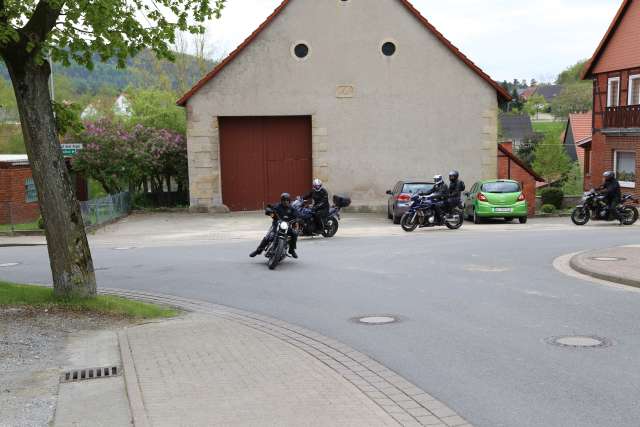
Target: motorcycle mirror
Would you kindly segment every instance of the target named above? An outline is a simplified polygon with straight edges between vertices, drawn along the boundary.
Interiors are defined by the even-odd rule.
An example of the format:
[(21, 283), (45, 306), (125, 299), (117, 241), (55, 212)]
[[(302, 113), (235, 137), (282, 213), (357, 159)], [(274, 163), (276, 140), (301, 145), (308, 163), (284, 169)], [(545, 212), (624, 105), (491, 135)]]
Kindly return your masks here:
[(391, 190), (387, 190), (386, 193), (388, 195), (392, 195), (392, 191)]

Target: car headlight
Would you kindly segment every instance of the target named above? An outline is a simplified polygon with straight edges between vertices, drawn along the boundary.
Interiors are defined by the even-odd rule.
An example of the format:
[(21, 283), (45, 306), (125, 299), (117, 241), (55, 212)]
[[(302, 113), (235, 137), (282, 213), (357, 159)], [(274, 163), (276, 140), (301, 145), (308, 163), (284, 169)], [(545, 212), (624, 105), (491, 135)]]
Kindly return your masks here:
[(280, 229), (284, 231), (287, 231), (289, 227), (289, 224), (286, 222), (281, 222), (280, 225)]

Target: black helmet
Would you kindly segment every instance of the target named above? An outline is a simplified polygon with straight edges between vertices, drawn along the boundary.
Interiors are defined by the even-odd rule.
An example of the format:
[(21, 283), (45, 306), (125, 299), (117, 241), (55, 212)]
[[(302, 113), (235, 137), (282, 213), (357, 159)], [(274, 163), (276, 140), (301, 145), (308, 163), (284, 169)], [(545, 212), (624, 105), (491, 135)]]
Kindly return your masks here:
[(457, 181), (459, 177), (459, 173), (457, 170), (453, 170), (449, 172), (449, 180), (452, 181)]
[(281, 202), (284, 203), (286, 202), (289, 203), (291, 202), (291, 197), (289, 193), (285, 192), (281, 194)]
[(607, 171), (603, 173), (603, 176), (607, 181), (615, 179), (615, 173), (612, 171)]

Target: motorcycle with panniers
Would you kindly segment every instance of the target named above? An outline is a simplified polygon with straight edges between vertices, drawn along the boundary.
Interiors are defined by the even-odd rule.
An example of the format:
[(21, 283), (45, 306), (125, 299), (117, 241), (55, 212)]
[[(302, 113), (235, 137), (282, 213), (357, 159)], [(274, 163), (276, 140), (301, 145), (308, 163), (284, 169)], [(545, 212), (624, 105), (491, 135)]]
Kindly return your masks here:
[(441, 211), (441, 218), (437, 218), (435, 206), (436, 200), (434, 195), (428, 195), (417, 193), (411, 197), (411, 204), (406, 213), (402, 216), (400, 224), (403, 230), (407, 232), (412, 232), (417, 228), (443, 226), (453, 230), (458, 229), (463, 225), (464, 218), (463, 211), (459, 206), (450, 207), (446, 205)]
[(329, 210), (329, 214), (321, 220), (323, 226), (319, 227), (315, 224), (315, 219), (313, 211), (308, 202), (304, 200), (299, 196), (292, 204), (292, 208), (296, 210), (298, 217), (292, 225), (297, 233), (302, 236), (317, 236), (321, 235), (326, 238), (334, 237), (339, 228), (339, 222), (341, 218), (341, 210), (351, 205), (351, 200), (349, 197), (340, 195), (333, 195), (333, 204)]
[(580, 226), (586, 225), (590, 220), (601, 221), (619, 221), (621, 225), (632, 225), (638, 220), (639, 214), (637, 207), (639, 200), (630, 194), (624, 194), (620, 202), (616, 207), (616, 215), (610, 215), (608, 204), (606, 202), (606, 196), (599, 193), (594, 189), (584, 193), (580, 206), (576, 206), (572, 213), (571, 219), (574, 224)]

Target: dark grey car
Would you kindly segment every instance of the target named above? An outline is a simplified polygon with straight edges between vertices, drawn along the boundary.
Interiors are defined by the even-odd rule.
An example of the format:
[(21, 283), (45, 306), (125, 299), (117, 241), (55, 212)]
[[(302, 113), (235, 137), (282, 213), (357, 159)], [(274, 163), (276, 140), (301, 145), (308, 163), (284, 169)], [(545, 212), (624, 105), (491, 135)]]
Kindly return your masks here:
[(388, 202), (388, 218), (393, 220), (394, 224), (399, 224), (402, 216), (410, 206), (412, 196), (417, 193), (429, 191), (434, 186), (434, 182), (423, 180), (403, 180), (396, 183), (392, 190), (388, 190), (387, 193), (389, 195)]

